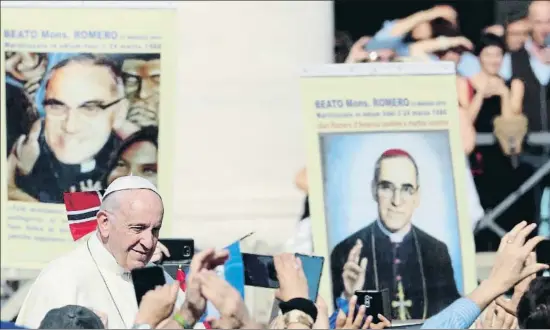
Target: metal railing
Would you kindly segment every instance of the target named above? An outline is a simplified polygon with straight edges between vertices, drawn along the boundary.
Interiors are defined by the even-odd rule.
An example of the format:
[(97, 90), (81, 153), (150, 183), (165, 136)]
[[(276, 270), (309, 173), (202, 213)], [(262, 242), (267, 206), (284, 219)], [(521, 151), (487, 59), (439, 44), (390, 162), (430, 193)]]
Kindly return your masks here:
[[(550, 157), (542, 155), (544, 156), (537, 157), (542, 165), (522, 184), (513, 192), (511, 193), (495, 207), (487, 212), (479, 221), (475, 231), (476, 233), (483, 229), (487, 229), (491, 230), (501, 237), (507, 232), (497, 224), (495, 219), (503, 213), (515, 203), (523, 195), (543, 179), (546, 175), (550, 174)], [(550, 132), (538, 132), (536, 133), (529, 133), (526, 138), (528, 143), (533, 146), (550, 146)], [(496, 140), (495, 136), (490, 133), (478, 133), (476, 139), (476, 146), (492, 145)]]

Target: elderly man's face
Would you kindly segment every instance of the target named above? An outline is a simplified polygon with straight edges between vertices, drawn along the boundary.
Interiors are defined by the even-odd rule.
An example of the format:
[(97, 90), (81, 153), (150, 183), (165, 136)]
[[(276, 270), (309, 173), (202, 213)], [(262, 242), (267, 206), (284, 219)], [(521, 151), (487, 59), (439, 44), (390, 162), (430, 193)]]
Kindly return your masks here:
[(128, 114), (128, 118), (139, 125), (144, 126), (158, 121), (158, 111), (160, 100), (159, 92), (160, 84), (160, 59), (149, 60), (133, 59), (126, 59), (123, 63), (122, 69), (124, 77), (125, 91), (130, 103), (130, 109)]
[(389, 231), (396, 232), (408, 225), (411, 221), (412, 215), (419, 203), (418, 188), (418, 184), (416, 178), (416, 171), (412, 161), (405, 157), (393, 157), (381, 160), (378, 182), (375, 182), (373, 187), (376, 200), (378, 204), (378, 211), (380, 219)]
[(550, 33), (550, 2), (546, 1), (533, 1), (529, 9), (529, 20), (531, 25), (532, 31), (532, 37), (535, 42), (540, 46), (544, 45), (544, 40), (546, 36)]
[(45, 117), (45, 131), (46, 141), (58, 160), (67, 164), (76, 164), (81, 163), (94, 157), (106, 143), (110, 136), (116, 119), (125, 109), (126, 104), (120, 96), (114, 79), (110, 71), (107, 67), (95, 65), (86, 62), (82, 63), (74, 62), (55, 71), (49, 81), (44, 101)]
[[(163, 209), (163, 205), (159, 196), (152, 191), (146, 189), (130, 190), (115, 192), (119, 196), (115, 196), (118, 207), (103, 214), (101, 210), (98, 214), (98, 218), (100, 229), (100, 233), (108, 249), (115, 258), (118, 264), (128, 271), (146, 266), (149, 262), (154, 252), (158, 239), (159, 232), (162, 225)], [(106, 217), (107, 221), (103, 221)]]
[(148, 180), (156, 186), (157, 186), (157, 147), (152, 142), (146, 141), (140, 141), (133, 144), (124, 151), (118, 161), (116, 166), (109, 175), (108, 180), (108, 184), (109, 184), (116, 179), (123, 176), (134, 175), (142, 177)]

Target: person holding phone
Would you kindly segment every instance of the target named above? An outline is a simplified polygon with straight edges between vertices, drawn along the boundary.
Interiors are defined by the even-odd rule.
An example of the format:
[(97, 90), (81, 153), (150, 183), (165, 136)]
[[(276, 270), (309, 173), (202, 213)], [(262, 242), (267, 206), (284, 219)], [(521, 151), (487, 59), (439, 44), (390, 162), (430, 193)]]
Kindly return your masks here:
[[(30, 289), (19, 313), (16, 324), (30, 328), (37, 328), (48, 311), (59, 306), (72, 305), (84, 306), (106, 314), (109, 321), (109, 327), (128, 329), (133, 325), (138, 311), (138, 305), (133, 283), (130, 274), (132, 270), (152, 266), (151, 262), (158, 240), (158, 236), (163, 222), (164, 208), (161, 196), (154, 185), (150, 181), (138, 176), (124, 176), (113, 181), (106, 191), (97, 216), (97, 231), (72, 251), (52, 261), (40, 274)], [(226, 261), (229, 252), (208, 250), (201, 260), (195, 260), (195, 264), (189, 278), (202, 269), (212, 269)], [(193, 300), (187, 299), (179, 288), (177, 294), (176, 309), (185, 304), (193, 304)], [(164, 275), (167, 285), (175, 282), (165, 271)]]

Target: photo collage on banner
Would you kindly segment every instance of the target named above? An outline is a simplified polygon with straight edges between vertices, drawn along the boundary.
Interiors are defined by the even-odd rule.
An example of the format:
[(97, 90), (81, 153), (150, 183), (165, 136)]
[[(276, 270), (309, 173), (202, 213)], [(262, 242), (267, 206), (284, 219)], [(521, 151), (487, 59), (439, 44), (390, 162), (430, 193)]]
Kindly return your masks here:
[[(174, 9), (68, 8), (2, 8), (2, 133), (2, 204), (8, 206), (2, 209), (2, 268), (40, 269), (49, 261), (70, 248), (72, 241), (63, 204), (63, 192), (103, 190), (118, 177), (132, 174), (147, 178), (162, 191), (171, 186), (164, 183), (171, 175), (171, 161), (161, 161), (162, 148), (170, 148), (171, 125), (175, 107), (175, 55), (173, 50), (176, 21)], [(97, 18), (101, 18), (101, 30), (97, 30)], [(18, 252), (3, 255), (5, 250)]]
[(331, 298), (335, 305), (339, 297), (351, 297), (358, 290), (389, 290), (393, 320), (399, 321), (425, 319), (440, 311), (462, 295), (476, 287), (475, 253), (465, 191), (464, 155), (460, 143), (454, 66), (449, 62), (436, 63), (388, 63), (345, 65), (330, 65), (304, 70), (301, 78), (303, 105), (307, 126), (308, 166), (310, 197), (315, 253), (327, 257), (320, 294)]

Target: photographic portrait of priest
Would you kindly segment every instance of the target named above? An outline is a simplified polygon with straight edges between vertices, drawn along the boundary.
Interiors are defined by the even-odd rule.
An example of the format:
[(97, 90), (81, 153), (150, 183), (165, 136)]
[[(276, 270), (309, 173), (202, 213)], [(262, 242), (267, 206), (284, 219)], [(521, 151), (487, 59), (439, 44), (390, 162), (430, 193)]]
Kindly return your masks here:
[[(352, 136), (333, 137), (332, 143), (325, 142), (325, 146), (334, 157), (334, 147), (339, 146), (341, 152), (354, 153), (349, 150), (350, 141), (363, 139), (370, 146), (369, 157), (350, 156), (353, 160), (346, 174), (337, 172), (345, 167), (326, 164), (325, 175), (330, 171), (324, 184), (326, 189), (342, 192), (344, 187), (331, 185), (335, 177), (342, 175), (352, 177), (368, 160), (375, 165), (368, 166), (373, 169), (362, 175), (366, 178), (348, 187), (347, 191), (353, 191), (358, 184), (362, 184), (364, 193), (357, 196), (349, 196), (350, 204), (339, 206), (351, 208), (355, 205), (366, 204), (364, 200), (368, 198), (374, 201), (369, 207), (368, 220), (357, 219), (349, 210), (347, 217), (353, 217), (354, 225), (345, 224), (346, 216), (328, 219), (329, 245), (335, 246), (330, 253), (333, 298), (349, 298), (358, 290), (375, 290), (388, 289), (390, 293), (393, 320), (425, 319), (439, 312), (460, 296), (450, 254), (446, 243), (427, 232), (426, 227), (438, 227), (437, 223), (446, 219), (433, 217), (423, 222), (423, 229), (418, 227), (412, 219), (420, 219), (414, 215), (419, 208), (421, 192), (428, 198), (441, 191), (430, 178), (434, 171), (422, 172), (416, 160), (406, 147), (412, 143), (396, 147), (386, 142), (379, 145), (375, 141), (362, 138), (359, 133)], [(390, 133), (398, 135), (400, 141), (415, 141), (414, 154), (425, 155), (432, 152), (432, 159), (446, 157), (439, 146), (434, 146), (437, 134), (429, 140), (431, 144), (416, 136), (405, 138), (399, 135), (412, 133)], [(336, 223), (349, 229), (337, 235), (333, 234)], [(436, 199), (424, 203), (424, 207), (432, 207), (437, 217), (437, 208), (431, 205)], [(334, 205), (325, 204), (328, 209), (327, 216), (334, 214)], [(324, 203), (332, 203), (336, 201), (330, 194)], [(453, 224), (449, 224), (442, 230), (449, 231)], [(425, 188), (420, 182), (430, 182)], [(423, 158), (423, 166), (429, 160)], [(445, 146), (444, 141), (438, 145)]]

